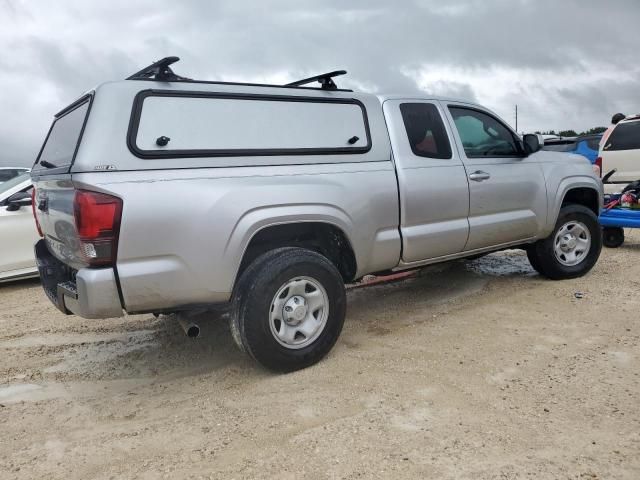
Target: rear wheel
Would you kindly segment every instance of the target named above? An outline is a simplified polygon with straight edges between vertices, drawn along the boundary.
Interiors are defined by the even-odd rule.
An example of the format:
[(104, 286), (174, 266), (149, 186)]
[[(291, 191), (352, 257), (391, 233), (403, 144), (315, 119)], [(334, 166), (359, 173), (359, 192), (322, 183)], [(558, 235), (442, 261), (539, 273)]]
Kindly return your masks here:
[(602, 245), (602, 235), (596, 215), (589, 209), (581, 205), (570, 204), (561, 208), (554, 230), (550, 236), (531, 245), (527, 250), (528, 257), (533, 268), (546, 277), (553, 279), (566, 279), (579, 277), (587, 273), (595, 264), (599, 257)]
[(624, 229), (620, 227), (603, 227), (603, 243), (605, 247), (612, 248), (617, 248), (621, 246), (624, 242), (625, 237), (624, 233)]
[(272, 370), (287, 372), (304, 368), (321, 360), (332, 348), (341, 332), (346, 312), (346, 297), (343, 280), (337, 268), (325, 257), (315, 252), (301, 248), (287, 247), (265, 253), (252, 262), (239, 278), (234, 297), (231, 327), (234, 339), (240, 348), (264, 366)]

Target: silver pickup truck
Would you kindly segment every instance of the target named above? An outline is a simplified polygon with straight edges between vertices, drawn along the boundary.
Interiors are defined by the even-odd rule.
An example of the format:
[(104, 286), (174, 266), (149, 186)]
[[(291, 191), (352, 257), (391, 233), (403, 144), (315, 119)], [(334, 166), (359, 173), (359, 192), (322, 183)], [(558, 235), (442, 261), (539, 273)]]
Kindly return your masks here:
[(342, 328), (346, 310), (345, 284), (369, 274), (403, 270), (508, 248), (525, 248), (532, 266), (546, 278), (561, 279), (581, 276), (591, 269), (600, 255), (601, 233), (597, 218), (602, 198), (602, 186), (587, 160), (569, 154), (541, 151), (537, 135), (520, 136), (492, 112), (476, 104), (424, 95), (371, 95), (338, 88), (333, 79), (344, 71), (333, 72), (283, 86), (195, 81), (178, 76), (168, 66), (178, 58), (169, 56), (122, 81), (103, 83), (57, 114), (31, 173), (35, 186), (33, 208), (42, 239), (34, 246), (43, 286), (49, 298), (61, 311), (95, 319), (138, 313), (176, 313), (180, 318), (225, 302), (231, 305), (231, 330), (238, 345), (264, 366), (281, 372), (302, 368), (319, 361), (334, 346)]

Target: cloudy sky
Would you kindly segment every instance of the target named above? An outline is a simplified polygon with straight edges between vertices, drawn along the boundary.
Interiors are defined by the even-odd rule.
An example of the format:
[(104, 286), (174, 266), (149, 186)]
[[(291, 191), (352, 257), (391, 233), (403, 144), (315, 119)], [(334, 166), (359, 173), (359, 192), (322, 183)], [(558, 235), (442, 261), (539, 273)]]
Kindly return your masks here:
[(582, 129), (607, 124), (613, 112), (638, 113), (640, 109), (640, 0), (406, 0), (313, 0), (193, 0), (35, 1), (0, 0), (0, 164), (32, 164), (54, 113), (100, 82), (124, 77), (157, 59), (172, 54), (182, 58), (175, 71), (187, 77), (202, 79), (283, 83), (324, 71), (345, 68), (349, 78), (339, 79), (342, 86), (373, 92), (397, 93), (422, 91), (476, 100), (496, 111), (513, 126), (515, 103), (519, 105), (519, 131)]

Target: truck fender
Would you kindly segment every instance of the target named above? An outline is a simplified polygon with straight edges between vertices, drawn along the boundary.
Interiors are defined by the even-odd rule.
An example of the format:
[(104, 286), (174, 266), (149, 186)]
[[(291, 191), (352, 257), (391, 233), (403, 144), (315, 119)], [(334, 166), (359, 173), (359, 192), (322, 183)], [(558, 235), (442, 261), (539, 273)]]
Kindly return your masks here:
[(312, 204), (302, 205), (295, 205), (269, 206), (255, 208), (242, 215), (235, 225), (224, 248), (224, 258), (228, 258), (233, 264), (233, 285), (236, 279), (239, 268), (247, 248), (254, 236), (260, 231), (268, 227), (285, 224), (318, 222), (333, 225), (342, 231), (354, 250), (357, 264), (360, 264), (359, 252), (356, 247), (359, 239), (353, 239), (355, 230), (352, 220), (345, 211), (335, 206), (327, 204)]
[(603, 202), (602, 183), (596, 178), (586, 175), (574, 175), (562, 179), (559, 184), (554, 194), (550, 196), (548, 217), (547, 225), (544, 234), (545, 237), (552, 233), (554, 228), (564, 199), (569, 191), (578, 188), (586, 188), (594, 190), (598, 196), (598, 214)]

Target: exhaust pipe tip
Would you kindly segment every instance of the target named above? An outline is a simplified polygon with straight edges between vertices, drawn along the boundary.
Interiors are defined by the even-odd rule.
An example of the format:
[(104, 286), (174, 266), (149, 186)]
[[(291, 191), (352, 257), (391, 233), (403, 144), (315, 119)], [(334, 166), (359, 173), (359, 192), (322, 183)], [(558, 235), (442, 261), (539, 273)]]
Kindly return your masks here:
[(199, 325), (191, 324), (186, 328), (185, 332), (188, 338), (195, 338), (199, 337), (200, 333), (200, 329)]
[(186, 336), (190, 338), (195, 338), (199, 337), (200, 333), (200, 327), (196, 324), (185, 319), (178, 315), (178, 322), (185, 333)]

